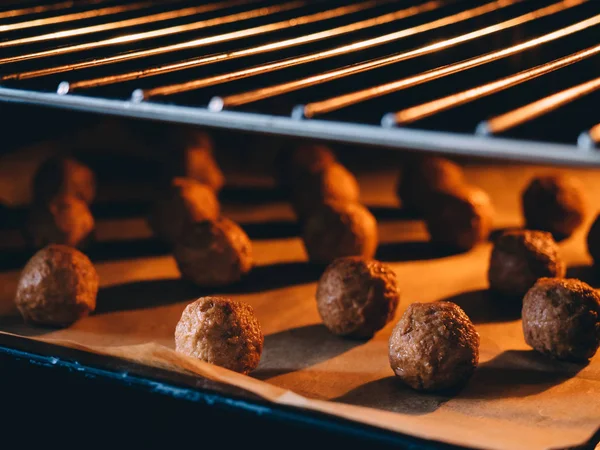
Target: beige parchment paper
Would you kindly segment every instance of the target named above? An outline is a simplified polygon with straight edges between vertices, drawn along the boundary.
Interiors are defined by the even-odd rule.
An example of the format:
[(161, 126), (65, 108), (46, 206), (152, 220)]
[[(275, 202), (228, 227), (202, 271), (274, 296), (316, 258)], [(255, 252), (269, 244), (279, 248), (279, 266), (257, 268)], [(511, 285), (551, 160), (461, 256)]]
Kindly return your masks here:
[[(101, 279), (97, 313), (61, 331), (25, 326), (16, 314), (12, 299), (20, 271), (10, 270), (0, 274), (0, 330), (178, 371), (190, 371), (202, 376), (241, 387), (274, 402), (316, 410), (398, 432), (459, 445), (489, 449), (542, 449), (571, 447), (588, 441), (600, 425), (600, 353), (586, 367), (553, 361), (535, 353), (524, 342), (519, 318), (506, 314), (487, 295), (486, 273), (491, 245), (487, 243), (464, 255), (443, 255), (429, 245), (422, 222), (395, 213), (394, 172), (361, 173), (363, 200), (378, 214), (381, 239), (379, 258), (387, 261), (396, 272), (403, 292), (396, 320), (410, 303), (451, 300), (462, 306), (475, 323), (481, 336), (480, 366), (466, 388), (457, 394), (444, 396), (417, 393), (395, 381), (387, 360), (387, 343), (393, 322), (367, 342), (347, 340), (330, 335), (320, 322), (314, 297), (319, 271), (307, 263), (301, 242), (297, 237), (267, 238), (293, 226), (291, 210), (284, 203), (226, 204), (225, 213), (255, 232), (254, 249), (257, 267), (243, 284), (215, 291), (197, 289), (181, 281), (175, 263), (170, 256), (116, 258), (95, 262)], [(173, 331), (184, 307), (200, 295), (224, 294), (252, 304), (263, 327), (266, 344), (259, 368), (247, 377), (174, 353)], [(518, 195), (530, 176), (545, 169), (501, 166), (467, 168), (469, 179), (490, 192), (496, 206), (496, 227), (520, 226)], [(127, 245), (135, 229), (136, 239), (151, 237), (142, 218), (99, 220), (98, 239)], [(560, 246), (570, 267), (569, 274), (594, 284), (594, 275), (583, 242), (589, 223), (575, 236)], [(600, 198), (600, 178), (593, 171), (576, 171), (588, 188), (592, 212), (596, 210), (594, 199)]]

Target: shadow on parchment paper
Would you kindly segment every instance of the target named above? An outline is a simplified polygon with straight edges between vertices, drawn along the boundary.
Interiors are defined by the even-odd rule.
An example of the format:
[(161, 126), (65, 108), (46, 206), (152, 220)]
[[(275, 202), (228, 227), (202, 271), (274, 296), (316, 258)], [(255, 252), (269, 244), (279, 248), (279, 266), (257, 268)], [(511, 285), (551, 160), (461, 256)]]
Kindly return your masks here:
[(31, 336), (29, 337), (40, 336), (55, 331), (55, 328), (45, 327), (38, 325), (34, 326), (28, 325), (24, 322), (21, 316), (2, 316), (0, 319), (0, 331), (17, 334), (23, 336)]
[(413, 241), (411, 242), (396, 242), (380, 244), (377, 250), (375, 258), (381, 261), (388, 262), (413, 261), (437, 259), (459, 254), (451, 249), (438, 246), (426, 241)]
[(568, 267), (566, 275), (567, 278), (576, 278), (596, 288), (600, 287), (600, 270), (590, 265), (580, 265), (578, 266)]
[(439, 300), (452, 302), (461, 307), (469, 317), (474, 324), (489, 323), (507, 322), (520, 319), (521, 315), (521, 302), (508, 302), (493, 297), (495, 296), (486, 289), (469, 291)]
[(367, 207), (371, 213), (375, 216), (378, 221), (399, 220), (414, 220), (420, 218), (419, 214), (415, 211), (410, 210), (395, 206), (371, 206), (367, 205)]
[[(97, 242), (92, 241), (86, 247), (81, 249), (93, 262), (99, 262), (166, 255), (170, 253), (169, 246), (154, 238), (142, 238), (140, 239), (134, 239), (113, 241)], [(17, 248), (0, 249), (1, 254), (0, 263), (0, 271), (15, 270), (23, 268), (29, 259), (35, 254), (37, 250), (26, 246)]]
[(101, 288), (98, 293), (97, 300), (97, 305), (94, 315), (109, 313), (119, 311), (125, 311), (151, 308), (188, 300), (192, 301), (200, 296), (207, 295), (208, 291), (199, 288), (189, 283), (178, 278), (166, 279), (140, 281), (127, 283)]
[[(345, 339), (332, 335), (323, 324), (315, 324), (291, 329), (265, 336), (264, 349), (258, 369), (251, 374), (254, 378), (265, 380), (280, 375), (304, 369), (342, 354), (359, 345), (364, 341)], [(279, 367), (281, 361), (286, 361), (286, 367)]]
[(478, 367), (473, 376), (461, 394), (461, 398), (484, 399), (489, 399), (519, 397), (524, 397), (541, 393), (576, 376), (587, 364), (577, 364), (553, 360), (533, 350), (509, 350), (482, 364)]
[(179, 278), (139, 281), (102, 288), (99, 290), (95, 314), (102, 314), (111, 312), (151, 308), (186, 301), (192, 301), (202, 296), (213, 295), (218, 291), (223, 295), (258, 292), (316, 281), (322, 273), (323, 267), (303, 262), (288, 262), (256, 267), (242, 280), (238, 283), (224, 287), (198, 287), (187, 281)]
[(240, 223), (241, 227), (252, 240), (276, 239), (281, 238), (287, 238), (300, 236), (301, 232), (301, 227), (299, 223), (290, 221), (279, 220), (281, 221), (274, 221), (254, 223)]
[(397, 413), (413, 415), (421, 415), (430, 413), (438, 409), (439, 407), (452, 398), (452, 395), (426, 394), (417, 392), (405, 385), (396, 377), (392, 376), (381, 379), (364, 384), (333, 400), (338, 402), (381, 409)]

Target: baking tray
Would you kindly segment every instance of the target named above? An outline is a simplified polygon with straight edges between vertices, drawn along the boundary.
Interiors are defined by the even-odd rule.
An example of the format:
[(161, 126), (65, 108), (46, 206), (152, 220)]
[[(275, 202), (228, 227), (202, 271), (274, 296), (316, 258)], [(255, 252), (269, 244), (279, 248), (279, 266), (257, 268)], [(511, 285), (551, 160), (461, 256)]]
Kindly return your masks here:
[[(368, 442), (382, 446), (393, 445), (402, 448), (452, 448), (438, 442), (414, 438), (402, 433), (395, 433), (318, 412), (267, 402), (245, 391), (197, 377), (149, 367), (120, 359), (72, 349), (11, 335), (0, 334), (0, 353), (17, 365), (25, 362), (48, 372), (73, 373), (84, 378), (91, 377), (99, 382), (109, 380), (113, 386), (122, 386), (147, 393), (158, 405), (165, 397), (176, 398), (187, 404), (192, 403), (197, 410), (225, 411), (228, 417), (243, 419), (253, 415), (271, 433), (274, 421), (282, 427), (298, 427), (348, 442)], [(357, 172), (363, 191), (363, 199), (379, 219), (384, 238), (383, 259), (404, 258), (403, 264), (413, 264), (427, 267), (444, 257), (431, 249), (422, 239), (422, 223), (416, 218), (407, 216), (398, 208), (393, 195), (393, 187), (397, 172), (385, 159), (379, 166)], [(250, 195), (255, 197), (250, 209), (247, 190), (235, 187), (235, 182), (223, 192), (225, 213), (242, 223), (261, 254), (273, 237), (289, 243), (291, 253), (298, 252), (300, 245), (296, 237), (298, 230), (289, 208), (271, 186), (259, 184)], [(128, 229), (143, 228), (143, 204), (133, 207), (128, 203), (109, 208), (99, 203), (93, 209), (99, 220), (99, 243), (88, 252), (94, 261), (100, 264), (116, 264), (115, 273), (123, 263), (135, 266), (137, 258), (167, 258), (165, 248), (152, 239), (146, 230), (141, 237), (113, 240), (126, 222)], [(507, 166), (483, 167), (474, 166), (467, 169), (468, 179), (490, 191), (499, 211), (497, 228), (519, 225), (516, 192), (532, 173), (548, 169)], [(289, 265), (278, 271), (275, 283), (264, 284), (268, 278), (258, 267), (247, 283), (228, 290), (235, 296), (243, 294), (246, 289), (257, 291), (283, 288), (291, 283), (305, 284), (311, 289), (320, 271), (292, 260)], [(589, 277), (589, 258), (582, 249), (583, 239), (588, 223), (566, 246), (572, 273), (584, 278)], [(20, 248), (16, 239), (12, 239), (13, 248), (5, 249), (4, 274), (12, 271), (13, 275), (2, 279), (3, 296), (10, 295), (11, 283), (29, 253)], [(124, 291), (138, 309), (161, 307), (145, 300), (141, 290)], [(577, 173), (584, 178), (592, 196), (600, 190), (593, 171), (583, 170)], [(15, 316), (2, 321), (1, 330), (16, 333), (26, 331)], [(24, 210), (17, 207), (6, 211), (15, 225), (22, 219)], [(420, 239), (400, 246), (394, 243), (399, 236), (407, 234)], [(115, 291), (109, 289), (100, 295), (105, 307)], [(488, 244), (472, 253), (458, 256), (465, 259), (489, 250)], [(185, 298), (192, 298), (182, 286), (167, 283), (166, 289), (184, 289)], [(136, 217), (123, 217), (119, 211), (133, 211)], [(19, 175), (21, 187), (25, 189), (27, 176)], [(591, 449), (598, 438), (596, 434), (586, 446)], [(239, 186), (246, 185), (250, 180), (240, 177)], [(5, 164), (3, 171), (11, 171)], [(110, 212), (111, 217), (100, 217)]]

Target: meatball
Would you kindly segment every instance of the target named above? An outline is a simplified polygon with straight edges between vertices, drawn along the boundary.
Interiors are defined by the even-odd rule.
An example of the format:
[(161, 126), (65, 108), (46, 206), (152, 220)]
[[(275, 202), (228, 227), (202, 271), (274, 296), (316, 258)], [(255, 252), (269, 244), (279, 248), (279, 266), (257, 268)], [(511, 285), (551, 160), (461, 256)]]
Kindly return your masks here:
[(536, 283), (528, 292), (523, 300), (522, 323), (526, 343), (538, 351), (558, 359), (579, 362), (583, 362), (594, 356), (600, 344), (600, 295), (589, 285), (577, 279), (541, 278)]
[(355, 177), (344, 167), (337, 163), (334, 163), (315, 171), (304, 173), (295, 180), (291, 190), (291, 198), (293, 208), (299, 218), (304, 219), (328, 200), (340, 202), (356, 202), (359, 200), (360, 192), (358, 183)]
[(515, 298), (521, 301), (523, 297), (539, 278), (548, 277), (556, 277), (563, 278), (566, 273), (566, 265), (560, 256), (558, 246), (550, 233), (541, 231), (521, 230), (507, 231), (496, 240), (491, 256), (488, 274), (489, 285), (491, 290), (506, 296)]
[(466, 184), (463, 172), (459, 165), (447, 159), (439, 157), (421, 157), (412, 161), (404, 167), (398, 185), (397, 192), (402, 204), (403, 208), (424, 214), (430, 206), (430, 198), (433, 192), (452, 192), (458, 188)]
[(242, 277), (250, 271), (253, 263), (251, 242), (248, 237), (240, 227), (231, 220), (223, 218), (212, 220), (207, 220), (186, 225), (177, 240), (174, 249), (174, 257), (183, 277), (200, 286), (222, 286), (239, 281)]
[(164, 192), (160, 193), (153, 207), (148, 221), (155, 234), (169, 243), (174, 243), (186, 224), (209, 219), (216, 219), (220, 213), (220, 205), (212, 189), (192, 179), (177, 177), (172, 180), (170, 186)]
[(426, 225), (433, 243), (461, 251), (466, 251), (471, 249), (481, 242), (487, 240), (492, 228), (494, 211), (489, 196), (481, 189), (471, 186), (464, 186), (455, 191), (443, 193), (439, 192), (434, 194), (430, 200), (431, 206), (425, 216)]
[(308, 217), (303, 226), (302, 239), (310, 261), (318, 263), (327, 264), (340, 257), (351, 256), (361, 256), (367, 259), (373, 258), (377, 249), (378, 241), (377, 222), (371, 213), (363, 206), (357, 203), (343, 203), (330, 201), (325, 203)]
[(297, 146), (291, 150), (280, 150), (276, 163), (277, 177), (280, 184), (284, 186), (294, 185), (296, 180), (306, 174), (318, 172), (336, 163), (336, 157), (330, 148), (322, 144), (315, 144), (305, 143)]
[(596, 218), (591, 227), (588, 233), (587, 238), (587, 246), (589, 254), (591, 255), (595, 264), (598, 265), (600, 264), (600, 213)]
[(37, 248), (41, 248), (49, 244), (61, 244), (76, 247), (84, 247), (92, 240), (95, 224), (94, 219), (86, 203), (77, 197), (70, 195), (60, 195), (47, 204), (34, 204), (29, 216), (26, 234), (33, 246)]
[(369, 338), (377, 331), (381, 329), (392, 320), (398, 305), (400, 296), (395, 273), (387, 265), (375, 260), (369, 260), (359, 257), (346, 257), (335, 260), (326, 270), (319, 281), (316, 296), (318, 311), (326, 327), (336, 335), (360, 338)]
[(251, 305), (226, 298), (212, 297), (202, 297), (187, 306), (183, 312), (175, 331), (175, 340), (176, 350), (184, 354), (246, 375), (258, 366), (262, 352), (264, 339), (260, 324), (255, 316)]
[(554, 176), (543, 176), (534, 178), (523, 193), (522, 198), (522, 206), (526, 224), (526, 228), (549, 231), (558, 242), (571, 236), (574, 231), (583, 223), (586, 213), (586, 203), (583, 186), (578, 179), (564, 175), (556, 175)]
[(59, 157), (54, 157), (45, 161), (38, 169), (33, 180), (33, 193), (35, 201), (39, 203), (45, 203), (49, 202), (58, 195), (67, 194), (75, 196), (89, 204), (94, 200), (96, 193), (96, 181), (95, 176), (91, 169), (85, 165), (71, 158)]
[(175, 157), (172, 163), (172, 168), (169, 175), (194, 179), (203, 184), (208, 186), (216, 192), (220, 190), (225, 183), (225, 178), (213, 154), (213, 144), (209, 135), (205, 133), (197, 132), (185, 134), (180, 143), (183, 146), (175, 152)]
[(459, 306), (450, 302), (439, 302), (435, 303), (419, 303), (411, 304), (393, 330), (389, 340), (389, 361), (394, 373), (405, 383), (414, 389), (425, 391), (437, 391), (461, 386), (468, 380), (478, 365), (480, 338), (469, 318)]
[(68, 326), (95, 310), (99, 279), (98, 274), (88, 257), (74, 248), (62, 245), (52, 244), (37, 252), (28, 262), (22, 272), (18, 284), (15, 301), (17, 307), (25, 321), (50, 326)]

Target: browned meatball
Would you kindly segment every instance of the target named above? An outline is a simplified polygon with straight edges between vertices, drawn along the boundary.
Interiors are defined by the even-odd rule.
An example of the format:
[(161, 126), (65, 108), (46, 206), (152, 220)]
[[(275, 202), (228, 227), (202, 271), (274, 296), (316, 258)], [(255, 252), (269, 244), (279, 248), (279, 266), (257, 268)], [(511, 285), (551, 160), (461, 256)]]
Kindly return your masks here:
[(587, 238), (587, 246), (589, 254), (591, 255), (595, 264), (598, 265), (600, 264), (600, 213), (596, 218), (591, 227), (588, 233)]
[(439, 157), (421, 157), (415, 159), (409, 163), (403, 168), (397, 190), (398, 195), (402, 203), (402, 207), (408, 210), (413, 210), (424, 214), (431, 205), (430, 199), (433, 192), (452, 192), (466, 183), (463, 172), (460, 166), (453, 162), (445, 158)]
[(320, 207), (325, 201), (349, 202), (357, 202), (360, 195), (359, 185), (355, 177), (344, 167), (337, 163), (332, 163), (327, 166), (315, 171), (305, 173), (296, 178), (292, 187), (291, 195), (292, 205), (297, 215), (300, 219), (304, 219), (316, 209)]
[(600, 295), (589, 285), (576, 279), (542, 278), (529, 290), (523, 301), (522, 318), (523, 329), (526, 342), (537, 351), (551, 356), (558, 359), (574, 361), (585, 361), (594, 356), (600, 344)]
[(427, 228), (433, 243), (461, 251), (466, 251), (471, 249), (488, 238), (492, 228), (494, 211), (489, 196), (481, 189), (471, 186), (464, 186), (455, 191), (446, 193), (438, 192), (430, 200), (432, 208), (428, 209), (425, 217)]
[(551, 232), (557, 242), (567, 238), (583, 223), (586, 213), (586, 203), (583, 186), (579, 180), (573, 177), (564, 175), (556, 175), (554, 176), (543, 176), (534, 178), (523, 193), (522, 198), (522, 206), (526, 224), (526, 228)]
[(193, 131), (187, 131), (181, 138), (178, 144), (179, 148), (175, 151), (175, 155), (170, 173), (173, 176), (185, 177), (197, 180), (201, 183), (208, 186), (215, 191), (219, 191), (225, 183), (225, 179), (223, 173), (213, 155), (213, 142), (209, 135), (203, 132)]
[(316, 295), (318, 311), (326, 327), (333, 333), (337, 335), (361, 338), (369, 338), (377, 331), (381, 329), (392, 320), (398, 305), (400, 296), (395, 273), (387, 265), (375, 260), (369, 260), (359, 257), (345, 257), (336, 260), (330, 264), (320, 279)]
[(340, 257), (349, 256), (360, 256), (370, 259), (375, 255), (378, 243), (377, 222), (371, 213), (363, 206), (357, 203), (343, 203), (328, 201), (308, 217), (303, 226), (302, 236), (304, 245), (310, 261), (320, 263), (327, 264)]
[(213, 220), (207, 220), (186, 225), (176, 242), (174, 250), (174, 256), (183, 277), (200, 286), (221, 286), (239, 281), (242, 277), (250, 271), (253, 263), (251, 242), (248, 237), (240, 227), (231, 220), (224, 218)]
[(164, 192), (160, 193), (152, 209), (149, 219), (149, 223), (156, 235), (168, 242), (174, 243), (186, 224), (209, 219), (216, 219), (220, 213), (220, 206), (213, 190), (209, 187), (189, 178), (176, 177), (172, 180), (170, 185)]
[(94, 219), (86, 203), (77, 197), (69, 195), (60, 195), (47, 204), (34, 204), (29, 216), (26, 233), (33, 246), (37, 248), (43, 247), (49, 244), (62, 244), (74, 247), (85, 247), (93, 237), (93, 233), (95, 225)]
[(82, 253), (71, 247), (60, 245), (49, 245), (35, 254), (29, 261), (22, 272), (18, 284), (15, 301), (17, 307), (25, 321), (43, 325), (58, 326), (68, 326), (95, 310), (99, 280), (98, 275), (91, 261)]
[(394, 373), (405, 383), (414, 389), (426, 391), (437, 391), (461, 386), (468, 380), (478, 365), (480, 338), (473, 324), (461, 308), (450, 302), (439, 302), (435, 303), (417, 303), (411, 304), (393, 330), (389, 340), (389, 360)]
[(37, 203), (42, 203), (49, 202), (58, 195), (69, 194), (77, 197), (89, 204), (94, 200), (96, 193), (96, 181), (95, 176), (91, 169), (85, 165), (71, 158), (54, 157), (45, 161), (38, 169), (33, 180), (33, 190), (34, 198)]
[(328, 167), (336, 162), (336, 157), (330, 148), (323, 144), (303, 143), (291, 150), (287, 149), (281, 149), (276, 161), (277, 177), (280, 184), (285, 186), (294, 185), (296, 180), (306, 174), (318, 172)]
[(187, 355), (246, 375), (258, 366), (262, 352), (264, 339), (260, 324), (255, 316), (251, 305), (226, 298), (212, 297), (203, 297), (188, 305), (183, 312), (175, 331), (175, 342), (177, 351)]
[(491, 256), (488, 277), (490, 289), (505, 296), (512, 297), (521, 301), (523, 297), (539, 278), (546, 277), (564, 277), (566, 273), (566, 265), (560, 256), (558, 247), (551, 234), (543, 231), (519, 230), (507, 231), (496, 240)]

